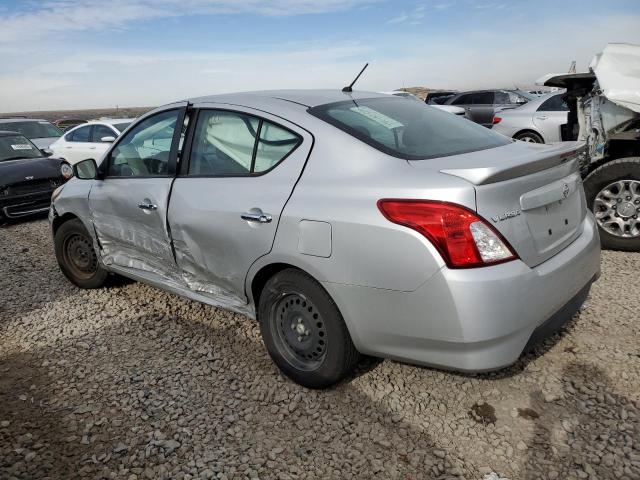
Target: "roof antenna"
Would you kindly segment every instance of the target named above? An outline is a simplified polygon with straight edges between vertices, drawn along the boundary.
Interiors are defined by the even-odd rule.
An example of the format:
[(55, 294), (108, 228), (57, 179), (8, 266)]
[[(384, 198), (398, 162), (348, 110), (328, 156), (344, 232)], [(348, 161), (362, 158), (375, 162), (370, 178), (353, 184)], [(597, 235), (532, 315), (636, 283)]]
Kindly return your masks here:
[(343, 88), (341, 92), (350, 93), (354, 90), (352, 88), (357, 81), (368, 66), (370, 64), (368, 63), (367, 62), (363, 68), (350, 85)]

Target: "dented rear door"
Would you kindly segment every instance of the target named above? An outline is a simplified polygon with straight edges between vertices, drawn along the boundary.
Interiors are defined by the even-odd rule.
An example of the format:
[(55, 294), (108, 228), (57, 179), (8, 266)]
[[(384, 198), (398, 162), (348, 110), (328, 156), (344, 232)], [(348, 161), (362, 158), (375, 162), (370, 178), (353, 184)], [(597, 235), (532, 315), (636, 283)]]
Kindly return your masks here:
[[(280, 216), (302, 171), (311, 149), (313, 138), (307, 131), (283, 119), (264, 112), (238, 106), (207, 104), (199, 107), (190, 142), (181, 161), (181, 171), (172, 188), (168, 219), (179, 269), (188, 287), (199, 294), (208, 296), (212, 302), (230, 309), (246, 313), (247, 300), (244, 288), (247, 272), (253, 263), (271, 250)], [(255, 145), (256, 136), (262, 140)]]

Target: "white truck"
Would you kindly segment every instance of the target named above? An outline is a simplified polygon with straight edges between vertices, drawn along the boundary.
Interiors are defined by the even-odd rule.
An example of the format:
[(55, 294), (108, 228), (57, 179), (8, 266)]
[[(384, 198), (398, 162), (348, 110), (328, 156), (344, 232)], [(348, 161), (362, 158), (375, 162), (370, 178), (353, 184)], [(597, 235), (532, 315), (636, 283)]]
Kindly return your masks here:
[(599, 224), (602, 247), (610, 249), (640, 252), (640, 46), (628, 44), (608, 44), (602, 52), (594, 57), (589, 67), (589, 72), (545, 75), (535, 83), (542, 85), (568, 89), (564, 97), (570, 109), (567, 124), (561, 127), (562, 140), (581, 140), (587, 142), (583, 165), (584, 185), (588, 205), (593, 211)]

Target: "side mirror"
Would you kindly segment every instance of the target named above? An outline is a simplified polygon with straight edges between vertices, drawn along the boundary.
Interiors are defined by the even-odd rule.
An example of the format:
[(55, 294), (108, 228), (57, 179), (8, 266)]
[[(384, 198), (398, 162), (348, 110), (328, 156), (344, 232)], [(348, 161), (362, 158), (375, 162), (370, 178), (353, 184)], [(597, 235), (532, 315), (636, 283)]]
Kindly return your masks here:
[(40, 149), (40, 150), (44, 157), (51, 157), (53, 154), (53, 152), (47, 149)]
[(89, 159), (83, 160), (73, 165), (73, 172), (75, 177), (82, 180), (92, 180), (97, 178), (98, 174), (98, 168), (95, 160), (91, 158)]
[(101, 142), (106, 143), (111, 143), (115, 141), (117, 139), (113, 136), (105, 136), (100, 139)]

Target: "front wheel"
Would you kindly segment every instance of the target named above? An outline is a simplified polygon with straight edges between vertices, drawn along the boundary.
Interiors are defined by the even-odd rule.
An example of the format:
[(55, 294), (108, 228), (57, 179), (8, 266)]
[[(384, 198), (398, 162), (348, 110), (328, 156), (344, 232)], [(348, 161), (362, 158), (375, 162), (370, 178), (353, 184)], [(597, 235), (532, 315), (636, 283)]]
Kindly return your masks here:
[(283, 373), (300, 385), (310, 388), (325, 388), (334, 384), (343, 378), (355, 368), (359, 357), (340, 312), (328, 293), (313, 279), (301, 271), (294, 269), (287, 269), (276, 274), (266, 284), (259, 299), (258, 316), (262, 336), (266, 347), (273, 360)]
[(98, 260), (97, 254), (93, 246), (93, 240), (82, 223), (79, 219), (73, 219), (61, 224), (54, 236), (55, 254), (61, 270), (66, 277), (77, 286), (81, 288), (89, 289), (102, 287), (107, 279), (108, 273), (101, 265)]
[(584, 181), (584, 185), (588, 206), (594, 213), (598, 225), (603, 248), (626, 251), (640, 251), (640, 158), (634, 157), (620, 159), (608, 162), (591, 172)]

